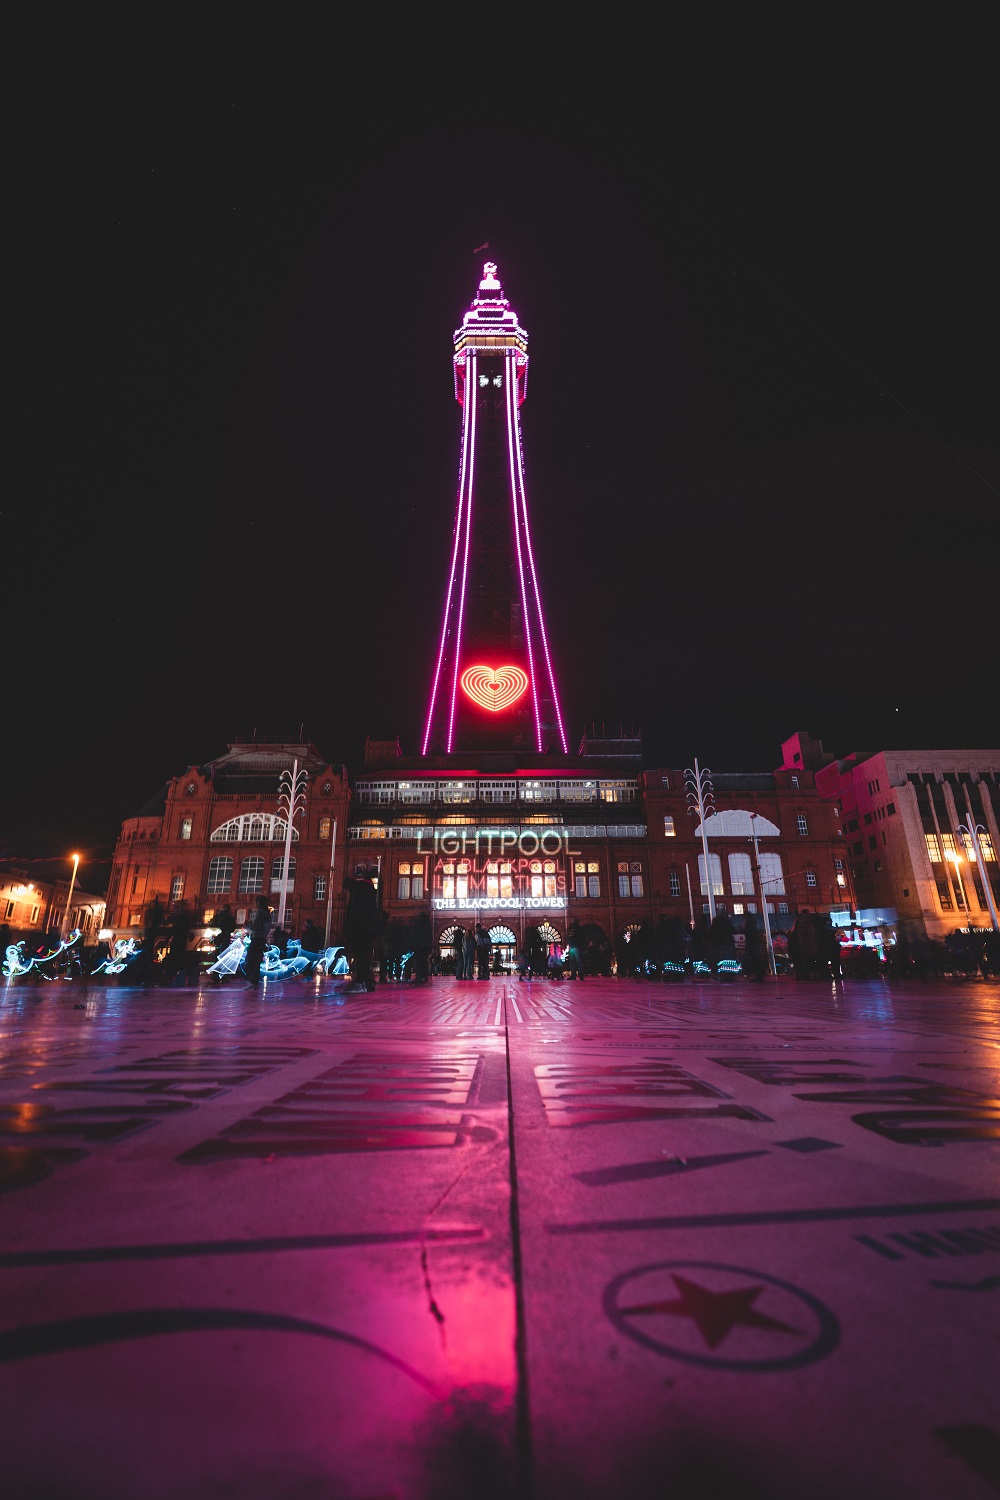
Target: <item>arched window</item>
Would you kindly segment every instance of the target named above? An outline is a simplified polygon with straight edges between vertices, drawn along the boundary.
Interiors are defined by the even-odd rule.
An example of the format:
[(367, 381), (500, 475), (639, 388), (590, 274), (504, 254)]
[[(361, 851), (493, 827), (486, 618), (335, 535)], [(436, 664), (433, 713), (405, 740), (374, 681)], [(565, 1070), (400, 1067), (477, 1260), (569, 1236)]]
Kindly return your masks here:
[[(704, 820), (704, 831), (708, 837), (751, 837), (755, 832), (758, 838), (781, 836), (779, 828), (768, 819), (744, 809), (724, 809), (713, 814)], [(703, 827), (700, 823), (695, 830), (696, 835), (700, 836)]]
[(502, 925), (495, 925), (489, 931), (489, 936), (492, 944), (504, 946), (516, 946), (516, 937), (509, 927)]
[(239, 894), (258, 894), (263, 892), (264, 872), (264, 858), (260, 856), (250, 856), (242, 860), (240, 869), (239, 884)]
[[(215, 829), (211, 835), (211, 842), (284, 842), (287, 832), (287, 822), (273, 814), (246, 814), (230, 819)], [(292, 833), (293, 842), (299, 841), (299, 831), (293, 824)]]
[(226, 856), (215, 856), (209, 862), (206, 891), (208, 895), (229, 895), (233, 871), (233, 858)]
[(728, 857), (730, 880), (730, 887), (733, 895), (743, 895), (752, 896), (754, 892), (753, 874), (751, 860), (749, 854), (743, 853), (730, 853)]

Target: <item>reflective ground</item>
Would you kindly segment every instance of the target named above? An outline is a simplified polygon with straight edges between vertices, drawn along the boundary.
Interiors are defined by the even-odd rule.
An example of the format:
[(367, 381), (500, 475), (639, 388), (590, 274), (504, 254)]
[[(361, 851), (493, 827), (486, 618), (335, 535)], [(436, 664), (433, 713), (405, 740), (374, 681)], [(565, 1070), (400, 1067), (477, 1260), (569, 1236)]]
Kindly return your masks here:
[(1000, 1489), (997, 1333), (1000, 1319), (1000, 985), (769, 984), (529, 983), (497, 979), (343, 996), (332, 983), (141, 992), (57, 984), (0, 990), (0, 1207), (0, 1409), (4, 1410), (1, 1493), (34, 1500), (202, 1497), (386, 1500), (390, 1497), (820, 1497), (988, 1497)]

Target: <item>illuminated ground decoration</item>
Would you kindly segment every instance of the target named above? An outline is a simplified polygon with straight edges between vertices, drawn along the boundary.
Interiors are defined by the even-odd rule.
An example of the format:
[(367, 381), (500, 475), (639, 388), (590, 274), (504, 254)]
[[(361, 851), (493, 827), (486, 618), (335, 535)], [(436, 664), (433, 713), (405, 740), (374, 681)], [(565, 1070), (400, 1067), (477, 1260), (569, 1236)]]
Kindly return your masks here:
[[(568, 750), (541, 603), (525, 495), (519, 409), (525, 395), (528, 368), (527, 337), (505, 296), (494, 263), (487, 261), (476, 296), (454, 336), (455, 394), (463, 409), (461, 457), (453, 547), (440, 640), (422, 748), (425, 755), (433, 743), (453, 751), (459, 686), (470, 701), (494, 714), (513, 708), (529, 689), (536, 748)], [(468, 589), (478, 486), (483, 483), (477, 462), (477, 442), (487, 442), (491, 452), (501, 451), (513, 533), (513, 554), (521, 634), (513, 646), (527, 658), (521, 666), (509, 662), (510, 641), (495, 641), (498, 665), (471, 658), (466, 642)]]

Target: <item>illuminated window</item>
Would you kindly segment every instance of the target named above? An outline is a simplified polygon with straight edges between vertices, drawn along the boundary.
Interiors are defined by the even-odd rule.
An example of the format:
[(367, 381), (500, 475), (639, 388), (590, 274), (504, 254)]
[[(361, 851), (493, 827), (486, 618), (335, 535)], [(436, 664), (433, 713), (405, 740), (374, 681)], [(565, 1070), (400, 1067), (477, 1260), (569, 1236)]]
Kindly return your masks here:
[[(709, 856), (712, 884), (712, 893), (717, 896), (722, 895), (724, 890), (720, 855), (710, 854)], [(708, 885), (707, 881), (704, 854), (698, 854), (698, 862), (700, 891), (702, 895), (708, 894)]]
[(192, 835), (193, 821), (193, 817), (182, 817), (180, 824), (180, 840), (190, 840)]
[(784, 879), (780, 855), (771, 853), (760, 853), (760, 873), (765, 895), (783, 894), (785, 890)]
[(600, 799), (606, 802), (631, 802), (637, 800), (638, 784), (636, 780), (617, 780), (615, 781), (603, 781), (599, 783)]
[(14, 915), (15, 907), (15, 902), (11, 900), (6, 903), (5, 920), (10, 918)]
[(37, 923), (40, 911), (40, 907), (36, 905), (32, 908), (29, 921), (29, 925), (33, 926)]
[(327, 877), (323, 875), (314, 876), (314, 901), (322, 901), (326, 899), (327, 891)]
[(264, 858), (260, 856), (250, 856), (241, 861), (238, 890), (240, 894), (258, 894), (263, 892), (264, 872)]
[(442, 894), (445, 899), (454, 899), (455, 895), (455, 866), (453, 862), (448, 862), (443, 865), (442, 887)]
[(184, 885), (184, 874), (179, 874), (172, 877), (170, 893), (170, 897), (171, 901), (178, 901), (183, 897)]
[(456, 897), (461, 900), (468, 899), (469, 893), (469, 880), (470, 864), (468, 860), (458, 861), (456, 875)]
[(796, 823), (798, 835), (807, 836), (809, 832), (807, 819), (806, 815), (801, 813), (796, 816)]
[(331, 836), (332, 821), (330, 817), (323, 817), (319, 819), (318, 836), (320, 840), (329, 840)]
[(817, 874), (815, 870), (807, 869), (805, 872), (806, 882), (807, 886), (814, 888), (818, 886)]
[(574, 890), (576, 898), (582, 898), (586, 897), (586, 862), (576, 862), (574, 865)]
[(672, 869), (669, 873), (669, 890), (672, 897), (681, 897), (681, 882), (679, 872)]
[[(284, 856), (279, 856), (272, 861), (271, 880), (271, 893), (280, 893), (283, 884), (284, 862)], [(294, 890), (296, 868), (296, 857), (292, 856), (289, 860), (288, 879), (288, 891)]]
[(536, 860), (531, 862), (529, 867), (530, 873), (530, 888), (532, 898), (541, 898), (544, 894), (542, 863)]
[(644, 892), (641, 862), (618, 862), (617, 867), (619, 897), (641, 897)]
[(740, 902), (734, 902), (733, 907), (733, 915), (739, 916), (744, 914), (744, 904)]
[[(787, 902), (778, 902), (778, 914), (788, 914), (788, 906)], [(768, 911), (772, 910), (769, 906)]]
[(555, 897), (557, 893), (556, 866), (554, 861), (548, 860), (544, 862), (544, 896), (547, 898)]
[(790, 778), (790, 782), (792, 789), (799, 789), (799, 778), (793, 774)]
[(410, 899), (410, 862), (401, 862), (398, 867), (398, 878), (397, 893), (398, 899), (405, 900)]
[(664, 837), (676, 837), (675, 821), (673, 815), (664, 814)]
[(735, 895), (754, 895), (754, 888), (752, 866), (749, 854), (745, 853), (730, 853), (728, 859), (731, 891)]
[(210, 895), (224, 895), (229, 893), (233, 871), (233, 858), (225, 856), (216, 856), (211, 859), (209, 863), (206, 892)]

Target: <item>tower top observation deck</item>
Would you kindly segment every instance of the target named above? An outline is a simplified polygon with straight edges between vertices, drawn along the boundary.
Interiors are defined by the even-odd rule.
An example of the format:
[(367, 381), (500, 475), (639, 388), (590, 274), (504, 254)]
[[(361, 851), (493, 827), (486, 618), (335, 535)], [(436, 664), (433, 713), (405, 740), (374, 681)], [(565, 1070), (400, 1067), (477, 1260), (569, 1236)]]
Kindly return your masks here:
[(504, 293), (495, 262), (487, 261), (483, 268), (483, 274), (475, 297), (454, 335), (457, 399), (463, 400), (463, 383), (459, 375), (459, 367), (465, 368), (467, 354), (471, 352), (479, 356), (502, 353), (508, 350), (517, 350), (519, 367), (523, 364), (526, 373), (528, 335), (521, 326)]

